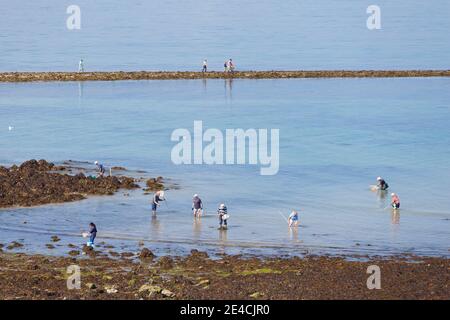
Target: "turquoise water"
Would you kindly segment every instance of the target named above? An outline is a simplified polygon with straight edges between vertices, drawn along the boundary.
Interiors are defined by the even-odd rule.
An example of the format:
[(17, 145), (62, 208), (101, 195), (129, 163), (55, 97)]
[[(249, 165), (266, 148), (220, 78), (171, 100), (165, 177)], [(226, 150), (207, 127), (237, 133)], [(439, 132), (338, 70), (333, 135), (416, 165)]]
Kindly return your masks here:
[[(77, 70), (79, 58), (84, 58), (86, 70), (199, 70), (204, 58), (208, 58), (211, 69), (222, 70), (223, 61), (232, 57), (238, 69), (448, 69), (450, 65), (449, 17), (450, 2), (446, 0), (421, 1), (355, 0), (338, 1), (316, 0), (231, 0), (225, 1), (168, 0), (162, 1), (122, 0), (28, 1), (25, 7), (20, 1), (1, 1), (0, 14), (0, 71), (51, 70)], [(81, 29), (72, 31), (66, 28), (66, 8), (72, 4), (78, 5), (81, 10)], [(369, 16), (366, 12), (367, 6), (377, 4), (381, 10), (381, 30), (367, 30), (366, 21)]]
[[(167, 191), (167, 206), (163, 204), (156, 219), (152, 219), (149, 205), (150, 197), (138, 190), (125, 197), (122, 192), (112, 197), (93, 198), (76, 203), (0, 211), (0, 244), (23, 238), (26, 250), (42, 252), (66, 252), (68, 243), (81, 244), (80, 231), (94, 220), (99, 228), (99, 239), (134, 251), (141, 239), (154, 250), (180, 253), (192, 248), (204, 248), (212, 251), (298, 254), (309, 252), (326, 253), (389, 254), (409, 252), (418, 254), (449, 256), (450, 190), (450, 78), (408, 78), (404, 79), (323, 79), (147, 81), (0, 84), (0, 163), (12, 164), (36, 157), (58, 162), (70, 159), (91, 162), (98, 159), (107, 166), (123, 166), (133, 170), (146, 170), (145, 176), (161, 175), (180, 185), (180, 189)], [(205, 128), (270, 128), (280, 129), (280, 170), (276, 176), (260, 176), (258, 165), (174, 165), (169, 157), (175, 143), (170, 140), (171, 131), (178, 128), (193, 130), (193, 120), (202, 120)], [(389, 203), (368, 189), (378, 175), (385, 177), (394, 192), (399, 194), (403, 206), (397, 215), (385, 208)], [(191, 196), (197, 192), (204, 200), (207, 214), (200, 223), (195, 224), (190, 214)], [(221, 201), (227, 204), (231, 217), (228, 232), (218, 232), (215, 211)], [(290, 231), (284, 219), (292, 208), (300, 209), (301, 228)], [(51, 251), (44, 247), (52, 234), (59, 234), (64, 245)]]

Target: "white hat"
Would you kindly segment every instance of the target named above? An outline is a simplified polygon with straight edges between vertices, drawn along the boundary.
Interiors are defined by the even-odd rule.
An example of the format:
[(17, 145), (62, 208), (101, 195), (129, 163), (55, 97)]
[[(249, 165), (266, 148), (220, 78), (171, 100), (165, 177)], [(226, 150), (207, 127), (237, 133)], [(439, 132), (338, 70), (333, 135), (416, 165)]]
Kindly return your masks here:
[(379, 181), (383, 179), (381, 177), (377, 177), (377, 181)]
[(218, 207), (223, 208), (225, 207), (225, 204), (221, 203), (223, 204), (219, 204), (221, 205)]
[(98, 163), (98, 161), (95, 161), (95, 165), (99, 164)]
[(391, 196), (396, 196), (396, 194), (395, 193), (391, 193)]
[(194, 196), (192, 197), (197, 198), (198, 196), (198, 194), (194, 194)]

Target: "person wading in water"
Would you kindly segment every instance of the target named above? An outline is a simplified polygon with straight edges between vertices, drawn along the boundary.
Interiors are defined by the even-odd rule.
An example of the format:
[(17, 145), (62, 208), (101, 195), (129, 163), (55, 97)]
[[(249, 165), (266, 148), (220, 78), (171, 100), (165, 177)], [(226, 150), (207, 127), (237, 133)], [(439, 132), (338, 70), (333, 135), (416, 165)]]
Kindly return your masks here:
[(198, 218), (201, 217), (201, 216), (203, 212), (203, 205), (202, 201), (196, 193), (193, 197), (192, 209), (194, 216), (194, 217)]
[(164, 196), (164, 191), (157, 191), (154, 195), (152, 199), (152, 211), (153, 215), (156, 215), (157, 207), (160, 206), (160, 202), (163, 201), (165, 201)]

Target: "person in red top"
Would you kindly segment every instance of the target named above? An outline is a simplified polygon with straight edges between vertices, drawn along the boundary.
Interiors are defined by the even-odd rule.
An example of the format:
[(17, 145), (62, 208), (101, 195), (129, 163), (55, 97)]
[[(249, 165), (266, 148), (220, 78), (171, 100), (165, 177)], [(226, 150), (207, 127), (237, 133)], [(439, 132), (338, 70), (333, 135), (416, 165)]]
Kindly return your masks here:
[(391, 195), (391, 206), (395, 209), (399, 209), (400, 207), (400, 200), (397, 194), (393, 193)]

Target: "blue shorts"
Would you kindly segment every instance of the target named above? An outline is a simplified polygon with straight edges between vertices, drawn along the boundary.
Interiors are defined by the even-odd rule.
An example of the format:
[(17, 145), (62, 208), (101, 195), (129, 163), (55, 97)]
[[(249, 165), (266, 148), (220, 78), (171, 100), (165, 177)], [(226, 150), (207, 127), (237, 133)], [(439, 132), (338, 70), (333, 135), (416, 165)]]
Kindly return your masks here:
[(157, 209), (157, 204), (153, 202), (152, 205), (152, 211), (156, 211)]

